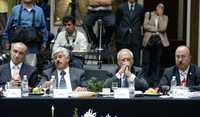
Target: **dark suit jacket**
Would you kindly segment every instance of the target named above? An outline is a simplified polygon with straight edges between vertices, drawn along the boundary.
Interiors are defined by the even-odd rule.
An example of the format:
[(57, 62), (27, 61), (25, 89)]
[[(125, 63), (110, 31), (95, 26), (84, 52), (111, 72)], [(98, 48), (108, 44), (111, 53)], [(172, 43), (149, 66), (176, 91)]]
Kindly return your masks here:
[[(191, 88), (200, 89), (200, 68), (195, 65), (191, 64), (187, 75), (187, 81), (186, 86)], [(171, 66), (173, 67), (166, 68), (160, 81), (160, 84), (158, 85), (162, 86), (166, 85), (170, 86), (170, 82), (172, 78), (172, 76), (176, 76), (177, 84), (178, 85), (180, 85), (180, 77), (179, 72), (176, 66)]]
[[(125, 3), (121, 5), (120, 5), (116, 13), (116, 17), (117, 35), (117, 40), (116, 40), (118, 44), (130, 44), (130, 42), (136, 44), (141, 44), (142, 40), (141, 33), (141, 26), (143, 25), (144, 17), (144, 10), (142, 6), (136, 3), (134, 8), (134, 12), (131, 14), (129, 10), (128, 2)], [(129, 30), (130, 29), (132, 29), (132, 33), (131, 38), (127, 35), (130, 35)]]
[[(136, 90), (140, 90), (145, 91), (147, 88), (148, 90), (148, 85), (146, 81), (143, 76), (142, 69), (137, 67), (133, 67), (131, 71), (132, 71), (132, 73), (136, 75), (135, 82), (135, 88)], [(121, 79), (119, 79), (115, 76), (117, 75), (113, 75), (113, 77), (109, 79), (106, 80), (104, 84), (104, 87), (109, 88), (113, 87), (112, 86), (112, 82), (116, 82), (117, 81), (119, 85), (120, 88), (121, 86)]]
[[(31, 87), (35, 87), (38, 83), (36, 68), (26, 64), (22, 64), (20, 71), (20, 73), (19, 73), (21, 78), (23, 79), (23, 75), (27, 75), (28, 80), (29, 82), (29, 86)], [(7, 64), (1, 65), (0, 68), (0, 86), (4, 86), (5, 84), (11, 80), (11, 70), (10, 65), (8, 62)]]
[[(82, 80), (84, 79), (85, 75), (84, 76), (85, 72), (86, 71), (80, 70), (82, 69), (74, 68), (70, 67), (69, 70), (70, 74), (70, 78), (71, 82), (72, 90), (74, 90), (77, 88), (75, 87), (82, 86)], [(40, 82), (39, 85), (42, 85), (45, 81), (49, 81), (50, 80), (52, 75), (54, 75), (56, 79), (56, 83), (57, 83), (56, 85), (58, 86), (58, 77), (57, 70), (54, 68), (50, 68), (46, 70), (43, 72), (43, 77)]]

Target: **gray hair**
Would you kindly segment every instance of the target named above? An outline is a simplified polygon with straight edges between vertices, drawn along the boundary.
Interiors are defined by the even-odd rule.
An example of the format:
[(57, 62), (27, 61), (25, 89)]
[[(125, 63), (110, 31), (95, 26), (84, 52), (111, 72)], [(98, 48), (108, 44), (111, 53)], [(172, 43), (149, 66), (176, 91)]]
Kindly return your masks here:
[(66, 58), (70, 56), (68, 55), (70, 55), (68, 50), (67, 49), (62, 47), (57, 47), (59, 48), (54, 49), (52, 53), (52, 59), (54, 55), (58, 53), (62, 53)]
[(130, 55), (132, 59), (134, 59), (134, 55), (133, 54), (130, 50), (125, 48), (126, 49), (122, 49), (118, 52), (117, 56), (117, 60), (119, 60), (122, 53), (125, 52), (129, 53), (129, 55)]

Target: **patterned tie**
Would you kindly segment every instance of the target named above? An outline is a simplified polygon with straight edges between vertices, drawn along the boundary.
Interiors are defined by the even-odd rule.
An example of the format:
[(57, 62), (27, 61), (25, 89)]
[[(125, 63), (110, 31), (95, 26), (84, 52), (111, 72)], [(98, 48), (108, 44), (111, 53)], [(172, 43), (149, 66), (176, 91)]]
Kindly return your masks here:
[(12, 77), (16, 77), (14, 76), (19, 75), (19, 66), (18, 65), (14, 65), (12, 68)]
[(182, 72), (181, 74), (183, 79), (181, 79), (181, 86), (186, 86), (187, 80), (186, 76), (187, 78), (187, 73), (186, 72)]
[(127, 76), (125, 76), (122, 78), (121, 87), (123, 88), (127, 88), (128, 86), (128, 80)]
[(61, 71), (60, 76), (61, 74), (61, 77), (59, 85), (60, 88), (66, 88), (66, 82), (64, 77), (66, 73), (65, 71)]

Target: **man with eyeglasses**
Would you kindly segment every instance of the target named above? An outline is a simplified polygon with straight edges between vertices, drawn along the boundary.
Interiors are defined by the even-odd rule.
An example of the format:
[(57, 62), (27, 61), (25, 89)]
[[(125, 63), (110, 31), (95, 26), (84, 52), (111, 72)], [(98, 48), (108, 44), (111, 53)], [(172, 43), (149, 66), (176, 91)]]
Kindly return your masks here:
[(175, 52), (175, 57), (176, 65), (165, 69), (161, 80), (160, 81), (160, 86), (171, 86), (170, 81), (171, 83), (172, 77), (175, 77), (177, 82), (177, 86), (184, 86), (189, 87), (195, 90), (199, 90), (200, 88), (200, 68), (197, 66), (193, 64), (191, 64), (191, 56), (189, 48), (186, 46), (183, 45), (178, 47), (177, 48)]

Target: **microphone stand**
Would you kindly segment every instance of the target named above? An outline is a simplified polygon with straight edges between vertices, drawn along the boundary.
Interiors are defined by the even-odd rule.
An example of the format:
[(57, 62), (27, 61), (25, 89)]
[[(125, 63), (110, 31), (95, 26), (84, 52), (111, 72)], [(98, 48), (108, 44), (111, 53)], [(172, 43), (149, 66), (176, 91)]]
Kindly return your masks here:
[(101, 61), (102, 57), (102, 50), (103, 52), (102, 43), (102, 30), (103, 28), (102, 19), (98, 19), (98, 32), (99, 42), (99, 46), (96, 50), (98, 54), (97, 53), (98, 57), (98, 66), (99, 64), (98, 69), (101, 69), (102, 65), (102, 59)]

